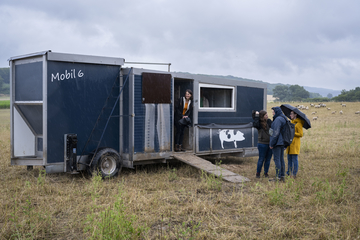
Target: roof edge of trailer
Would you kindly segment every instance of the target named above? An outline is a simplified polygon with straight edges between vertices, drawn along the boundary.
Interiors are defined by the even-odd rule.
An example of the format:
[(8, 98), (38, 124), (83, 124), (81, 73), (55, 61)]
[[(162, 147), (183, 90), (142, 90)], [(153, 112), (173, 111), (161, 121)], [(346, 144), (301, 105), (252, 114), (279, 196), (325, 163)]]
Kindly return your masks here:
[[(195, 80), (201, 83), (207, 83), (221, 85), (234, 85), (238, 86), (251, 87), (267, 89), (267, 83), (265, 82), (250, 81), (244, 80), (237, 80), (228, 78), (227, 79), (225, 75), (224, 78), (219, 78), (215, 76), (199, 74), (188, 73), (178, 72), (167, 72), (159, 70), (147, 69), (143, 68), (127, 67), (123, 67), (123, 70), (133, 68), (133, 73), (136, 74), (141, 74), (142, 72), (163, 73), (171, 74), (174, 78), (190, 79)], [(219, 79), (221, 79), (221, 83), (219, 83)]]
[(176, 78), (186, 78), (197, 79), (197, 81), (205, 83), (208, 83), (209, 81), (213, 84), (219, 84), (219, 80), (221, 80), (221, 84), (223, 85), (227, 85), (232, 84), (239, 86), (253, 87), (260, 88), (267, 88), (267, 83), (263, 82), (252, 81), (244, 80), (237, 80), (228, 78), (225, 76), (222, 77), (224, 78), (220, 78), (215, 76), (199, 74), (188, 73), (176, 72), (171, 72), (172, 76)]
[(110, 65), (120, 65), (118, 66), (124, 65), (125, 59), (123, 58), (108, 57), (100, 56), (88, 55), (74, 54), (64, 53), (52, 52), (51, 50), (47, 50), (47, 51), (38, 52), (29, 54), (12, 57), (8, 59), (8, 61), (12, 61), (22, 59), (36, 57), (40, 56), (47, 55), (47, 60), (52, 61), (68, 62), (87, 63), (99, 64)]
[(52, 52), (48, 52), (47, 57), (48, 60), (51, 61), (73, 62), (84, 63), (92, 63), (96, 64), (113, 65), (124, 65), (125, 59), (123, 58), (108, 57), (100, 56), (86, 55), (74, 54), (62, 53)]
[(44, 51), (38, 52), (22, 55), (12, 57), (8, 59), (9, 62), (12, 61), (20, 59), (35, 57), (44, 55), (48, 53), (49, 52), (51, 52), (51, 50), (46, 50), (48, 51)]

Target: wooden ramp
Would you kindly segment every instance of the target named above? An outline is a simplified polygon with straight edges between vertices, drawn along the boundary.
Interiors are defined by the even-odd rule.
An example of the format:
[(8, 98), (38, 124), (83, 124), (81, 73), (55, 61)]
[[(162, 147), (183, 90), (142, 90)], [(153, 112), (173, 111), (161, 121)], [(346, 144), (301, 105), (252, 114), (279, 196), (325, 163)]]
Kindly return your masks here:
[(172, 156), (176, 159), (190, 165), (194, 167), (205, 171), (210, 174), (214, 174), (214, 175), (219, 177), (221, 175), (224, 180), (235, 183), (241, 183), (245, 182), (250, 181), (248, 178), (244, 177), (225, 169), (215, 165), (211, 163), (211, 162), (194, 155), (195, 154), (189, 153), (176, 153)]

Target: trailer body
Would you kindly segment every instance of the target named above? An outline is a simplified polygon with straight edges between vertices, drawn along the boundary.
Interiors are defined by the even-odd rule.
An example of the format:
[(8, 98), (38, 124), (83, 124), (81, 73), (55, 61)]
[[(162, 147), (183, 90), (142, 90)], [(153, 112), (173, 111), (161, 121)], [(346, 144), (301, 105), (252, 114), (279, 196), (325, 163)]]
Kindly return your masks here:
[(97, 152), (109, 149), (121, 166), (132, 168), (137, 165), (166, 161), (172, 158), (174, 151), (173, 145), (175, 133), (174, 122), (174, 112), (178, 99), (190, 88), (193, 92), (193, 106), (192, 125), (186, 129), (184, 137), (184, 148), (196, 155), (207, 155), (220, 156), (230, 154), (244, 157), (257, 155), (257, 131), (252, 126), (252, 110), (266, 109), (266, 84), (248, 81), (241, 81), (200, 75), (124, 67), (125, 59), (60, 53), (46, 51), (32, 54), (10, 58), (11, 130), (11, 164), (32, 166), (36, 165), (45, 166), (47, 173), (76, 171), (91, 168), (93, 162), (102, 161), (97, 159)]

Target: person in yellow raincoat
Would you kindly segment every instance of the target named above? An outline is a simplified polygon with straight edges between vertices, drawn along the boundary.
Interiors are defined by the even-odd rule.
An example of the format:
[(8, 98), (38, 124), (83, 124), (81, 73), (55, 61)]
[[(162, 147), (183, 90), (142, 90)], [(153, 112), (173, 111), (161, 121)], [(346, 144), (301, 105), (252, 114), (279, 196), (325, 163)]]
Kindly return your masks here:
[(299, 165), (298, 162), (298, 156), (300, 152), (301, 141), (300, 138), (303, 137), (303, 126), (304, 122), (301, 118), (297, 118), (297, 114), (295, 112), (291, 111), (290, 116), (291, 119), (291, 123), (295, 124), (295, 133), (293, 141), (291, 145), (287, 147), (286, 151), (288, 160), (288, 166), (287, 175), (291, 175), (295, 179), (297, 174)]

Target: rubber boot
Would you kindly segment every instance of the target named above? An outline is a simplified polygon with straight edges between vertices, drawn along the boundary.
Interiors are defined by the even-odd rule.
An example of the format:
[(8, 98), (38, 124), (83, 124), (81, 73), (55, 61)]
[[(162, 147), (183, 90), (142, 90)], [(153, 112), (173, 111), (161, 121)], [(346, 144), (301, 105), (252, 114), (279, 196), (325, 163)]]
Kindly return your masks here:
[(175, 152), (179, 152), (179, 144), (175, 144), (175, 150), (174, 148)]
[(182, 148), (182, 145), (179, 145), (179, 151), (184, 152), (185, 152), (185, 149)]

